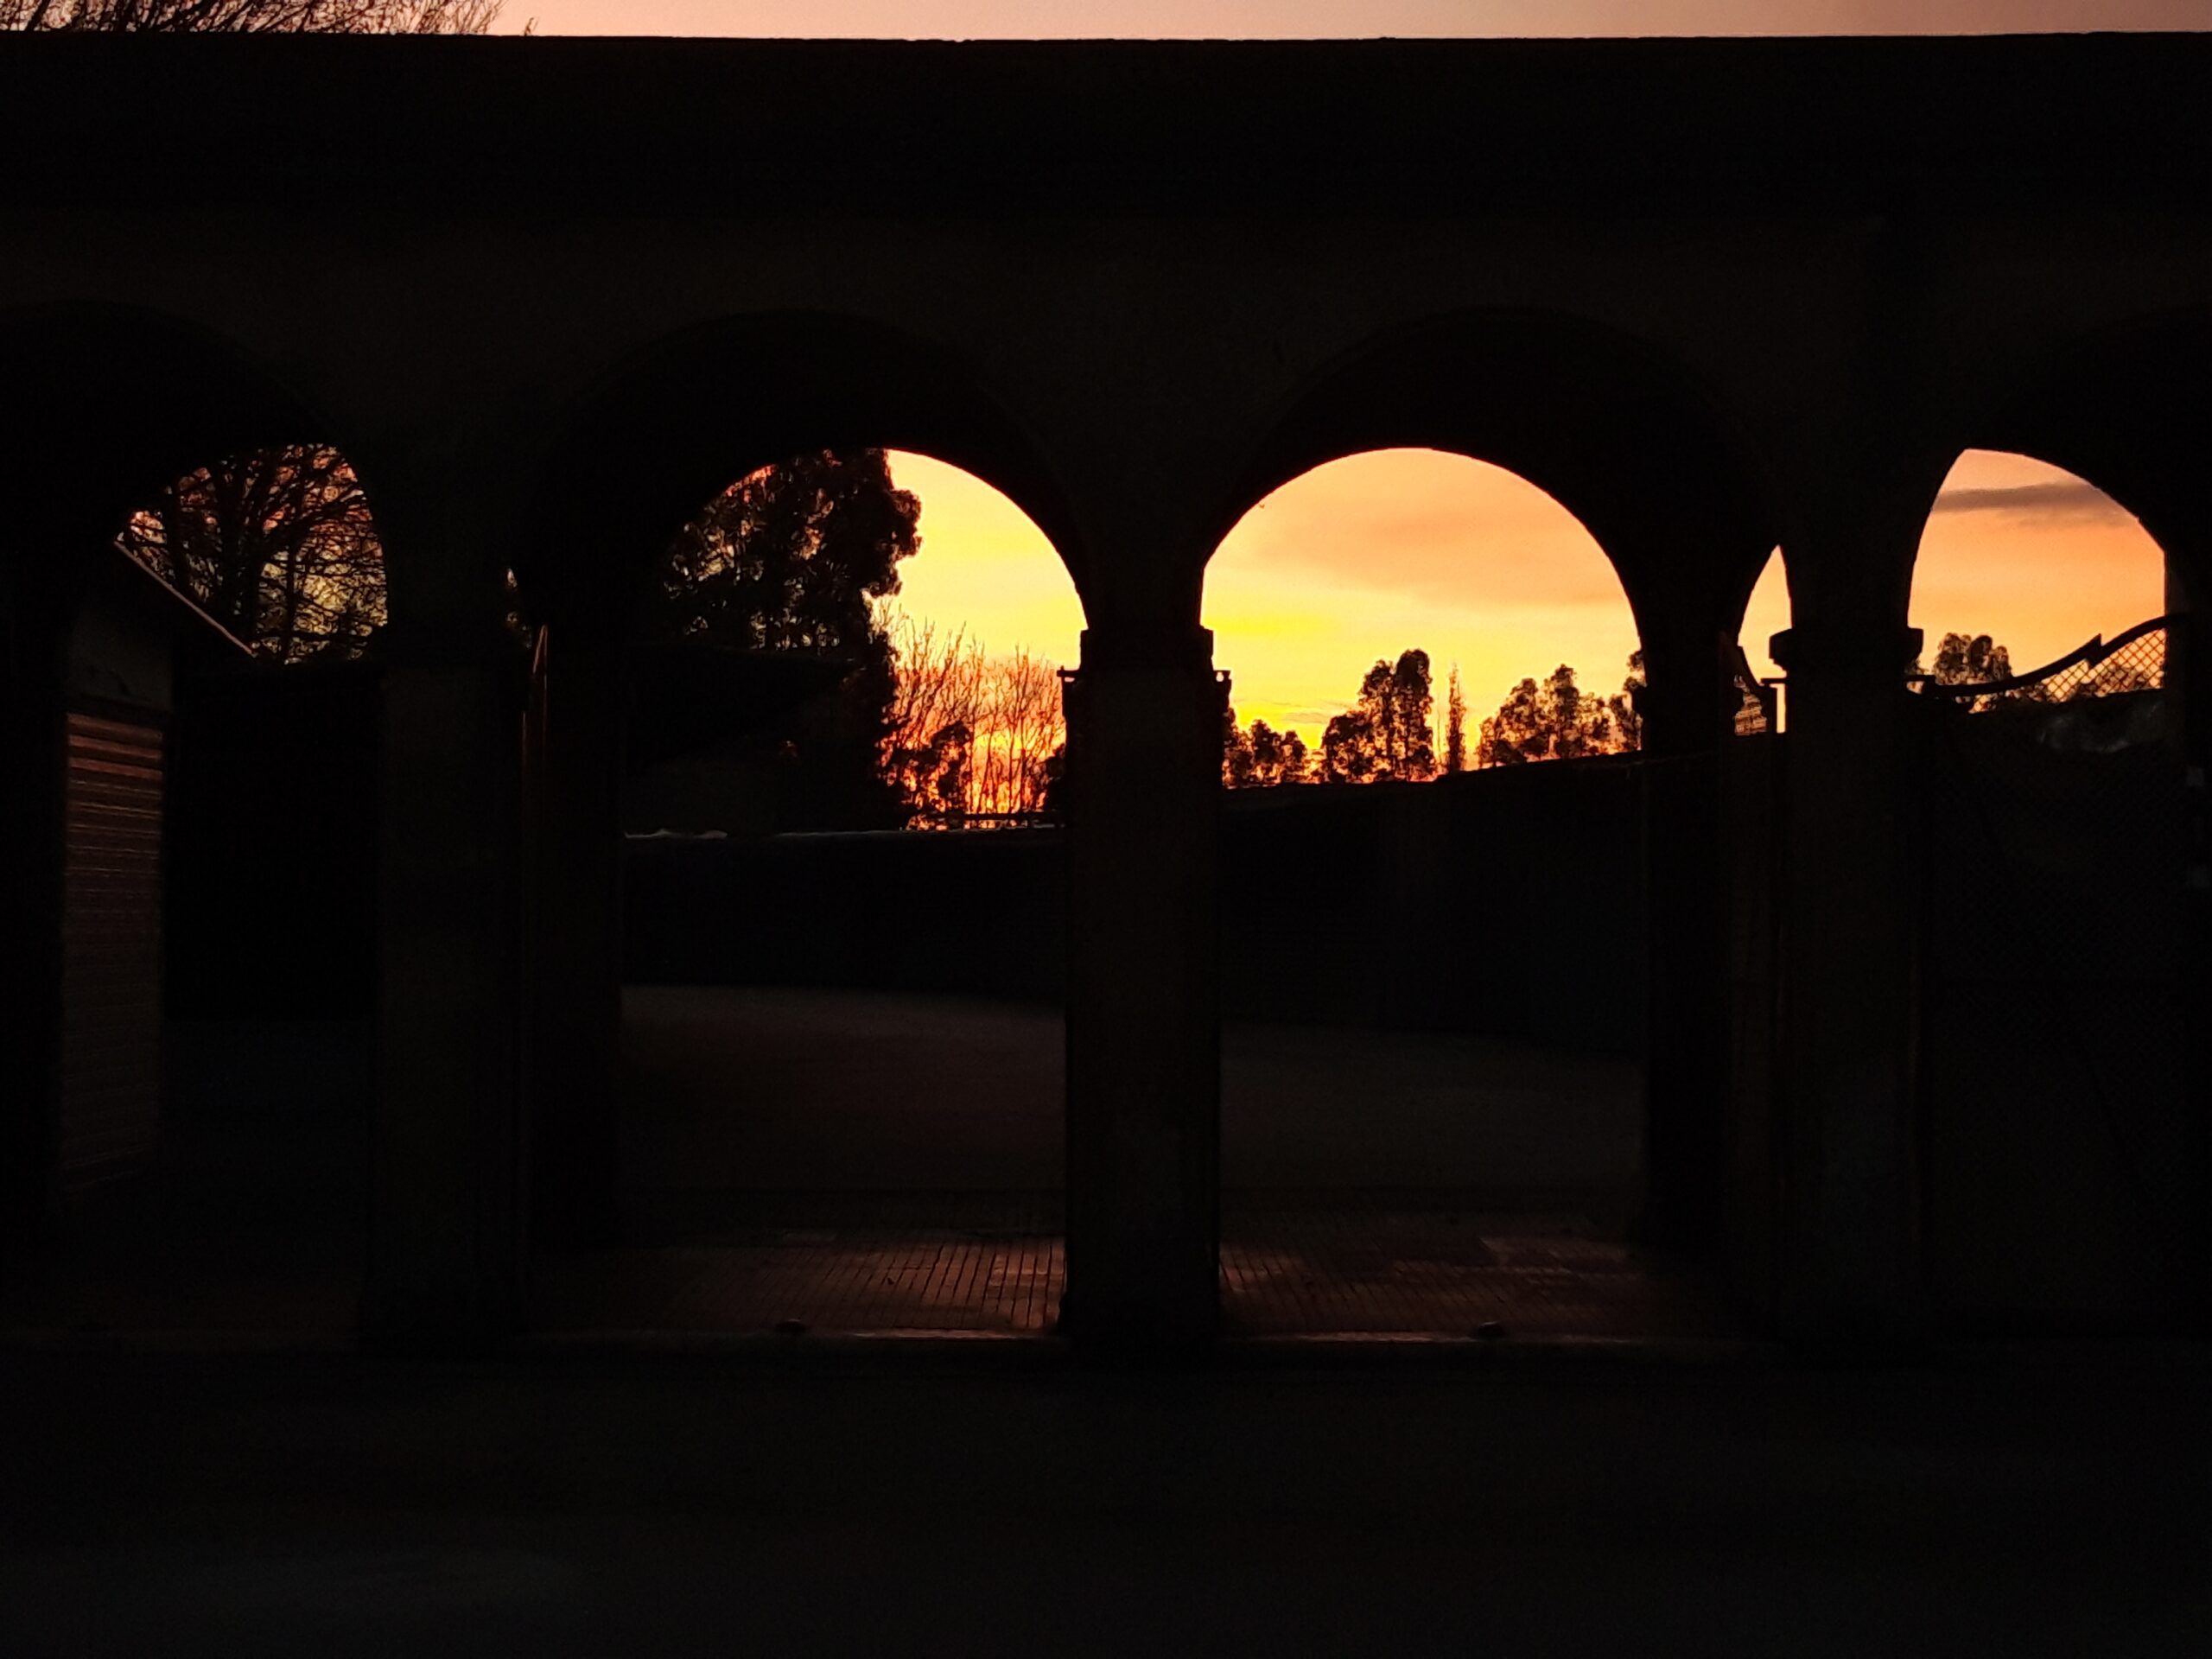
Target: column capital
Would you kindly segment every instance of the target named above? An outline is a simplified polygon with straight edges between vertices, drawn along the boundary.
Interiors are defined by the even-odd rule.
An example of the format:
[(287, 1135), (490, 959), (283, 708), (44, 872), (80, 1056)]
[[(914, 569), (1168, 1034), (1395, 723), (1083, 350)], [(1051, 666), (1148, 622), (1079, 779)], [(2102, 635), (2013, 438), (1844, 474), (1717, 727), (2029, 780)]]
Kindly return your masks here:
[(1923, 641), (1921, 629), (1878, 622), (1865, 624), (1832, 621), (1816, 624), (1799, 624), (1770, 636), (1769, 650), (1774, 660), (1789, 672), (1906, 672), (1919, 657)]
[(1149, 625), (1087, 627), (1080, 635), (1080, 663), (1084, 670), (1122, 671), (1146, 670), (1193, 670), (1211, 672), (1213, 637), (1211, 630), (1193, 625)]

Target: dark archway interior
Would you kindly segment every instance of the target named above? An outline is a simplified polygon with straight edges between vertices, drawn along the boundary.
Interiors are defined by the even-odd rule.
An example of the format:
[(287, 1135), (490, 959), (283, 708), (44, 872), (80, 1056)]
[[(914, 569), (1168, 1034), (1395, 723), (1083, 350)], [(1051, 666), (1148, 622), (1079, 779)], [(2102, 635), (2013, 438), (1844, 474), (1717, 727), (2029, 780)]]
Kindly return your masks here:
[[(1363, 1008), (1354, 1032), (1228, 1030), (1224, 1053), (1224, 1239), (1228, 1325), (1255, 1334), (1344, 1329), (1706, 1332), (1720, 1318), (1718, 1298), (1683, 1268), (1731, 1226), (1733, 1135), (1725, 1052), (1728, 902), (1717, 844), (1726, 805), (1716, 765), (1742, 703), (1729, 659), (1744, 603), (1777, 537), (1775, 517), (1742, 448), (1693, 388), (1627, 343), (1553, 317), (1516, 313), (1455, 320), (1376, 344), (1307, 387), (1252, 464), (1240, 507), (1310, 467), (1362, 449), (1414, 446), (1468, 454), (1515, 472), (1569, 509), (1614, 563), (1647, 653), (1643, 753), (1501, 769), (1434, 783), (1229, 793), (1224, 824), (1224, 1008), (1286, 957), (1285, 919), (1266, 898), (1320, 862), (1354, 872), (1358, 900), (1338, 918), (1326, 949), (1358, 994), (1328, 1005)], [(1275, 1157), (1285, 1138), (1248, 1122), (1239, 1077), (1272, 1066), (1297, 1074), (1307, 1167)], [(1365, 1058), (1349, 1072), (1315, 1056), (1349, 1039)]]
[(1967, 1329), (2171, 1329), (2194, 1317), (2205, 1257), (2200, 1116), (2204, 1039), (2192, 1004), (2202, 976), (2201, 919), (2174, 902), (2202, 843), (2202, 652), (2190, 601), (2201, 590), (2212, 519), (2201, 461), (2212, 430), (2212, 322), (2190, 315), (2089, 340), (2013, 395), (1976, 429), (1985, 442), (2064, 467), (2139, 518), (2166, 559), (2166, 623), (2108, 658), (2083, 662), (2008, 697), (1948, 702), (1929, 714), (1917, 756), (1926, 815), (1923, 1042), (1930, 1285), (1948, 1316)]
[(252, 640), (208, 610), (209, 595), (164, 582), (118, 543), (127, 521), (194, 471), (327, 430), (317, 416), (217, 340), (146, 314), (83, 310), (13, 317), (0, 338), (0, 367), (22, 436), (0, 465), (14, 519), (5, 548), (8, 979), (22, 997), (8, 1023), (9, 1073), (48, 1084), (9, 1091), (4, 1110), (10, 1251), (0, 1280), (9, 1323), (342, 1336), (352, 1328), (365, 1257), (377, 885), (375, 667), (368, 660), (289, 669), (253, 660)]
[[(782, 317), (670, 342), (602, 396), (573, 441), (590, 465), (518, 573), (523, 613), (539, 627), (536, 683), (548, 949), (539, 965), (540, 1062), (532, 1089), (540, 1238), (535, 1319), (552, 1327), (618, 1324), (747, 1335), (779, 1325), (1037, 1334), (1053, 1322), (1062, 1269), (1064, 861), (1053, 825), (904, 833), (895, 796), (873, 805), (794, 784), (813, 757), (847, 747), (877, 658), (857, 648), (745, 648), (711, 632), (653, 635), (640, 600), (686, 521), (763, 468), (811, 478), (826, 459), (900, 448), (969, 467), (1051, 528), (1052, 493), (1008, 422), (931, 354), (875, 331), (817, 317)], [(575, 903), (580, 869), (598, 906)]]

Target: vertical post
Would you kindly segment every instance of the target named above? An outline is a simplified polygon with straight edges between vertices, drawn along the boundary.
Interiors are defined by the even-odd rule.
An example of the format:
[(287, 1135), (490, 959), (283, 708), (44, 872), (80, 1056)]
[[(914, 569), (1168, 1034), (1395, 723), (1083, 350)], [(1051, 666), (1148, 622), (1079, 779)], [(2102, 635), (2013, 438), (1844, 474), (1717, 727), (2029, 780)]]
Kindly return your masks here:
[(1783, 1007), (1777, 1064), (1782, 1168), (1780, 1321), (1786, 1333), (1819, 1341), (1910, 1337), (1920, 1318), (1914, 889), (1906, 675), (1920, 639), (1891, 615), (1809, 604), (1800, 592), (1794, 626), (1774, 638), (1771, 652), (1789, 674), (1781, 886)]
[(1211, 633), (1198, 627), (1107, 631), (1095, 626), (1083, 635), (1082, 667), (1069, 685), (1067, 1067), (1067, 1287), (1063, 1323), (1077, 1341), (1098, 1349), (1175, 1349), (1209, 1342), (1217, 1332), (1219, 1069), (1217, 874), (1223, 691), (1211, 669)]
[(1647, 683), (1637, 706), (1643, 719), (1643, 832), (1646, 948), (1643, 1160), (1644, 1191), (1637, 1231), (1651, 1243), (1692, 1250), (1707, 1250), (1723, 1242), (1730, 1208), (1729, 889), (1720, 776), (1733, 703), (1730, 638), (1717, 627), (1645, 642)]
[(383, 823), (378, 1112), (374, 1139), (370, 1272), (363, 1304), (364, 1337), (384, 1346), (466, 1349), (499, 1337), (519, 1323), (524, 1286), (523, 1150), (518, 1086), (518, 793), (522, 731), (523, 663), (493, 592), (480, 607), (397, 620), (384, 634)]
[(0, 1248), (30, 1246), (47, 1236), (54, 1219), (61, 997), (63, 843), (61, 793), (63, 693), (68, 609), (63, 594), (19, 546), (0, 587), (0, 764), (9, 782), (0, 792), (0, 851), (8, 874), (0, 891), (0, 980), (10, 988), (10, 1016), (0, 1023)]
[(531, 1114), (532, 1225), (549, 1245), (585, 1247), (610, 1243), (618, 1229), (618, 1077), (620, 1025), (619, 775), (622, 683), (619, 647), (580, 623), (559, 622), (540, 631), (531, 684), (528, 838), (531, 851), (525, 910), (529, 1009), (526, 1093)]

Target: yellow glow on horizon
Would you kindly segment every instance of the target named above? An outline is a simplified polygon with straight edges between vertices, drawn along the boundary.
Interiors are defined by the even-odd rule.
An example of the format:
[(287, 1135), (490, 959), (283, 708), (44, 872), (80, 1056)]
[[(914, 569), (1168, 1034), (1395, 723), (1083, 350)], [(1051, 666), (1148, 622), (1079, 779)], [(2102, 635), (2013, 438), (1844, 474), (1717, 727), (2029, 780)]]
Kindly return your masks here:
[[(1329, 717), (1349, 705), (1368, 666), (1414, 646), (1430, 652), (1440, 723), (1450, 668), (1459, 665), (1472, 734), (1518, 682), (1570, 663), (1586, 690), (1617, 690), (1637, 639), (1626, 600), (1601, 549), (1565, 508), (1510, 472), (1461, 456), (1428, 450), (1391, 450), (1346, 457), (1295, 479), (1253, 509), (1223, 543), (1208, 569), (1204, 608), (1240, 720), (1298, 730), (1313, 745)], [(2098, 632), (2109, 637), (2164, 610), (2164, 556), (2133, 518), (2069, 474), (2021, 456), (1970, 451), (1956, 465), (1923, 536), (1910, 611), (1930, 658), (1944, 631), (1991, 633), (2022, 670), (2054, 659)], [(922, 550), (900, 566), (901, 588), (885, 606), (976, 639), (995, 655), (1023, 648), (1065, 667), (1077, 664), (1084, 616), (1072, 582), (1050, 542), (1011, 500), (982, 480), (944, 463), (902, 451), (891, 456), (894, 481), (922, 497)], [(1790, 625), (1787, 586), (1780, 557), (1770, 560), (1747, 606), (1739, 636), (1755, 674), (1779, 674), (1766, 652), (1770, 636)]]
[(901, 589), (878, 607), (937, 624), (940, 637), (959, 628), (995, 656), (1025, 649), (1064, 667), (1076, 665), (1084, 620), (1079, 598), (1065, 566), (1047, 537), (1010, 499), (978, 478), (931, 457), (893, 451), (888, 457), (894, 484), (921, 497), (921, 548), (899, 566)]
[(1637, 640), (1630, 611), (1609, 561), (1580, 522), (1548, 495), (1507, 470), (1433, 449), (1397, 449), (1357, 454), (1319, 467), (1282, 486), (1250, 511), (1224, 541), (1208, 569), (1204, 613), (1215, 634), (1215, 661), (1230, 671), (1238, 720), (1297, 729), (1313, 746), (1327, 720), (1355, 700), (1361, 675), (1375, 662), (1416, 647), (1429, 652), (1440, 722), (1451, 668), (1459, 665), (1468, 708), (1468, 741), (1522, 677), (1541, 678), (1563, 662), (1573, 666), (1585, 690), (1617, 691)]

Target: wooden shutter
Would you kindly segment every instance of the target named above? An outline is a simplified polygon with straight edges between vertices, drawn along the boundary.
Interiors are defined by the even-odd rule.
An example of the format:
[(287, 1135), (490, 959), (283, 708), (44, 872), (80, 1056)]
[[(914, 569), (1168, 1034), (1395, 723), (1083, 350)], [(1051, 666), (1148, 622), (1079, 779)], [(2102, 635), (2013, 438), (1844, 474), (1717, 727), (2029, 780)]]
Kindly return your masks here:
[(59, 1163), (64, 1191), (75, 1190), (142, 1167), (152, 1158), (158, 1138), (162, 1089), (162, 864), (163, 785), (162, 734), (156, 725), (73, 711), (66, 715), (61, 1078)]

